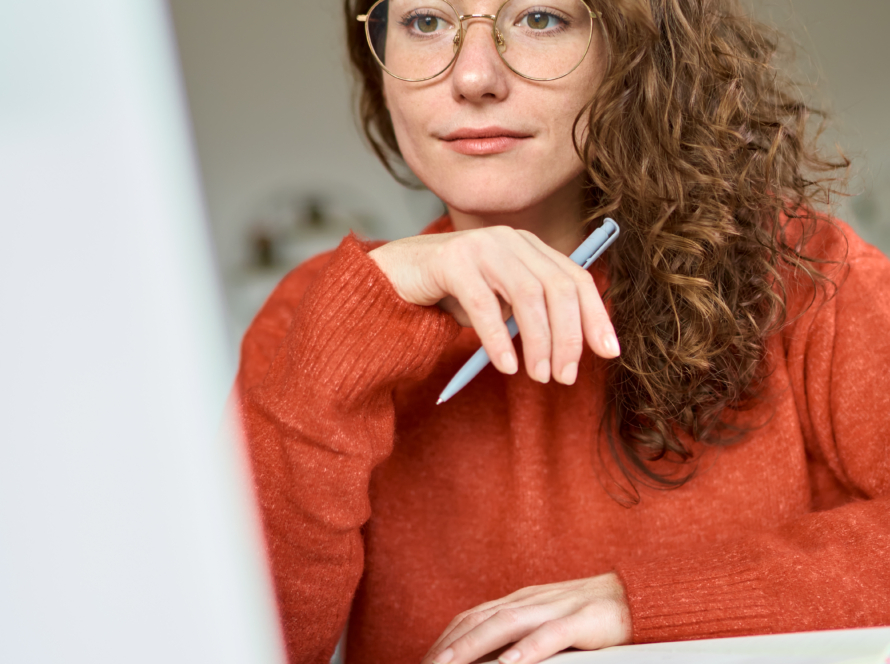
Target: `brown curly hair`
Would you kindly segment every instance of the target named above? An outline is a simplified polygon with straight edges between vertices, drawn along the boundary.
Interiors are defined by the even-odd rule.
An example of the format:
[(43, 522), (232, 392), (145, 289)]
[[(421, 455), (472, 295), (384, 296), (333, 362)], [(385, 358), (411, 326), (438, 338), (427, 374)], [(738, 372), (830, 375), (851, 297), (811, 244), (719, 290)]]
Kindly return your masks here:
[[(825, 117), (806, 103), (773, 63), (781, 40), (778, 33), (746, 16), (733, 0), (587, 0), (600, 16), (611, 59), (604, 79), (576, 120), (584, 139), (574, 147), (587, 169), (588, 190), (585, 224), (609, 215), (618, 219), (623, 232), (608, 258), (610, 285), (606, 295), (622, 349), (622, 357), (610, 363), (607, 386), (611, 401), (604, 424), (611, 453), (629, 483), (620, 502), (640, 500), (634, 481), (661, 488), (680, 486), (693, 475), (693, 449), (683, 438), (720, 446), (735, 442), (746, 433), (724, 422), (725, 409), (744, 409), (757, 401), (766, 371), (766, 340), (787, 321), (785, 289), (789, 278), (805, 277), (821, 290), (832, 282), (821, 267), (827, 261), (803, 253), (819, 224), (834, 223), (817, 212), (843, 184), (849, 161), (842, 155), (830, 160), (821, 156), (807, 130), (811, 117)], [(379, 158), (399, 181), (408, 181), (395, 170), (401, 156), (382, 92), (384, 74), (369, 56), (362, 26), (354, 17), (368, 10), (373, 0), (345, 0), (349, 52), (358, 83), (361, 126)], [(653, 461), (675, 461), (680, 472), (655, 471)]]

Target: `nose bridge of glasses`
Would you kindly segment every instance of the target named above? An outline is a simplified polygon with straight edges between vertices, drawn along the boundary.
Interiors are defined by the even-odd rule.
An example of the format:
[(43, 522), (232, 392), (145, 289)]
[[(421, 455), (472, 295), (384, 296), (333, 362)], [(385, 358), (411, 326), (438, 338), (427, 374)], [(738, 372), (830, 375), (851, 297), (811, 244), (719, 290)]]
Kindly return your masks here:
[(496, 47), (499, 53), (503, 52), (504, 48), (504, 39), (500, 32), (495, 25), (498, 17), (492, 14), (463, 14), (465, 15), (457, 15), (460, 23), (460, 29), (455, 36), (454, 43), (454, 50), (456, 54), (465, 39), (468, 28), (467, 23), (480, 19), (484, 19), (492, 21), (493, 35)]

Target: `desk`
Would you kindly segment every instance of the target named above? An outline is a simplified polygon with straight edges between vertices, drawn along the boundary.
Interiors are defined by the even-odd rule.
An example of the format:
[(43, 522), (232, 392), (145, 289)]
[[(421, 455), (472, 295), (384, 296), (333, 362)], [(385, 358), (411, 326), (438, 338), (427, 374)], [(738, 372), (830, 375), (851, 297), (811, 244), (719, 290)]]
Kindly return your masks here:
[[(560, 653), (546, 660), (547, 664), (890, 664), (890, 627), (800, 633), (620, 646), (586, 652), (577, 651)], [(492, 664), (496, 664), (496, 660), (487, 660)]]

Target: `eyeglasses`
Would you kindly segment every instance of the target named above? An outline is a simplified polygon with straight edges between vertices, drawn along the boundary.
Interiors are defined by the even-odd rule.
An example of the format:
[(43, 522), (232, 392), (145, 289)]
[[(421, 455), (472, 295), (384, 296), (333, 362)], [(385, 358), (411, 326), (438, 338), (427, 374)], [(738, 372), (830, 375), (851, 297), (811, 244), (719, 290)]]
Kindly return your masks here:
[(525, 78), (537, 81), (556, 80), (569, 74), (578, 67), (588, 52), (594, 33), (594, 22), (601, 23), (599, 14), (590, 8), (587, 0), (506, 0), (495, 14), (462, 14), (447, 0), (377, 0), (367, 13), (356, 17), (364, 23), (367, 41), (376, 60), (389, 75), (401, 80), (415, 82), (426, 81), (443, 73), (457, 59), (466, 36), (465, 20), (483, 19), (492, 20), (492, 36), (501, 59), (515, 73)]

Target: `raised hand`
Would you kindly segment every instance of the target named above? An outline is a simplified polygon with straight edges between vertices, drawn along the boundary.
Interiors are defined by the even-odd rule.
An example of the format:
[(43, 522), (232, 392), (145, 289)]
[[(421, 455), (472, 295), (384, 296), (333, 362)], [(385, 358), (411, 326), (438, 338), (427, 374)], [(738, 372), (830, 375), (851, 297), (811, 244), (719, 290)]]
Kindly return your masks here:
[(515, 316), (523, 341), (524, 359), (528, 374), (544, 384), (553, 376), (558, 382), (569, 385), (575, 382), (584, 340), (598, 356), (614, 358), (620, 353), (619, 344), (591, 275), (558, 251), (548, 246), (532, 233), (503, 226), (448, 233), (418, 236), (392, 242), (371, 251), (369, 255), (387, 276), (400, 296), (406, 301), (420, 305), (437, 305), (452, 314), (461, 325), (474, 327), (496, 369), (510, 375), (518, 371), (518, 360), (504, 320), (511, 314)]

